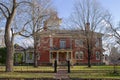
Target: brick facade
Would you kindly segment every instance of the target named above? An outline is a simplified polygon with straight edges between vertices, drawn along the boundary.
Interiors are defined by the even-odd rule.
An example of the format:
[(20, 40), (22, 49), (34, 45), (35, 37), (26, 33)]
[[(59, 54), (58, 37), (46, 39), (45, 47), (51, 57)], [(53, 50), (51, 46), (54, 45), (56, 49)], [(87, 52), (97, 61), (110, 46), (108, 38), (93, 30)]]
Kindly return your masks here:
[[(69, 60), (70, 60), (71, 64), (87, 64), (88, 60), (87, 47), (86, 38), (81, 32), (83, 31), (79, 31), (75, 30), (73, 31), (65, 30), (59, 30), (55, 31), (44, 31), (42, 32), (38, 35), (40, 44), (38, 44), (38, 48), (39, 54), (38, 63), (39, 65), (44, 64), (54, 63), (52, 62), (56, 59), (59, 65), (60, 64), (66, 64), (66, 61)], [(94, 46), (92, 51), (91, 62), (93, 64), (101, 64), (102, 62), (103, 53), (101, 52), (103, 51), (102, 46), (102, 35), (97, 33), (96, 33), (95, 39), (92, 40), (93, 46)]]

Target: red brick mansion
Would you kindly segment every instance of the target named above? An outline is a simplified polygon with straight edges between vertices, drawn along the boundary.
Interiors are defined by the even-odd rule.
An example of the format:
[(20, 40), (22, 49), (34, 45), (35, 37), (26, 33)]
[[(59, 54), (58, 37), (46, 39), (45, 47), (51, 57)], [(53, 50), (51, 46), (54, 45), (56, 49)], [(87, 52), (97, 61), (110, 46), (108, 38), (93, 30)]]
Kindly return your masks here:
[[(83, 31), (77, 30), (45, 30), (41, 32), (38, 37), (39, 37), (38, 51), (39, 53), (38, 63), (39, 65), (44, 64), (49, 64), (54, 63), (52, 62), (56, 59), (59, 65), (60, 64), (66, 64), (66, 61), (69, 60), (72, 65), (75, 64), (87, 64), (88, 62), (87, 45), (86, 41), (86, 37), (83, 35), (82, 34)], [(97, 32), (95, 37), (94, 41), (95, 39), (93, 46), (94, 44), (94, 49), (92, 51), (93, 53), (92, 54), (91, 63), (94, 64), (101, 64), (102, 62), (103, 53), (102, 42), (102, 35), (98, 33)]]

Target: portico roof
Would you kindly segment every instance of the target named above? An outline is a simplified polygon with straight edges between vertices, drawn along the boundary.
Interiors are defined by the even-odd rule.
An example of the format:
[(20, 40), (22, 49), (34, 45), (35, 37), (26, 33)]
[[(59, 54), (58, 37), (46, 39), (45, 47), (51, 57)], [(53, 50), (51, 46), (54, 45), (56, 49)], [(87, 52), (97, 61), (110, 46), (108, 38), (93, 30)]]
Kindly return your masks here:
[(72, 49), (51, 49), (50, 52), (72, 52)]

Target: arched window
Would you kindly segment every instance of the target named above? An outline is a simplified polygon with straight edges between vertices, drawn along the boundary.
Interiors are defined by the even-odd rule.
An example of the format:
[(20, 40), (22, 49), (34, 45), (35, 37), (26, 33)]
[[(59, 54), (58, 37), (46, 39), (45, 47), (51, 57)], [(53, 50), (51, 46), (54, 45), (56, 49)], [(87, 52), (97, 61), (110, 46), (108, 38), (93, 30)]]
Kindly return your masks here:
[(78, 59), (83, 60), (84, 56), (84, 55), (83, 51), (79, 51), (78, 53), (78, 50), (75, 54), (77, 60)]
[(100, 52), (98, 51), (96, 51), (96, 60), (100, 60)]
[(78, 59), (79, 59), (79, 55), (78, 57), (79, 53), (77, 51), (75, 54), (75, 58)]

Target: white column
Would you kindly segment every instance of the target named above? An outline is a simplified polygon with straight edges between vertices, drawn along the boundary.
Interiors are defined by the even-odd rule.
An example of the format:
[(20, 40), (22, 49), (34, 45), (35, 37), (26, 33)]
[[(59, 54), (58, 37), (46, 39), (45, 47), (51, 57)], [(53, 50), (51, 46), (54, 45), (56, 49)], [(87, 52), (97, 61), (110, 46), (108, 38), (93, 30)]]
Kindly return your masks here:
[(50, 50), (49, 55), (50, 53), (49, 60), (51, 63), (52, 61), (52, 57), (51, 59), (52, 54)]
[(59, 52), (57, 50), (57, 62), (59, 62)]
[(73, 55), (71, 51), (71, 59), (73, 59)]
[(69, 53), (67, 52), (66, 60), (70, 59), (69, 58)]
[(25, 62), (25, 53), (21, 53), (23, 54), (23, 62)]
[(71, 50), (71, 59), (70, 59), (72, 66), (74, 63), (73, 58), (73, 54)]
[(53, 39), (50, 34), (50, 47), (53, 47)]

